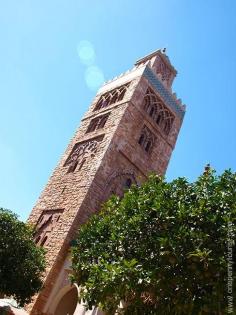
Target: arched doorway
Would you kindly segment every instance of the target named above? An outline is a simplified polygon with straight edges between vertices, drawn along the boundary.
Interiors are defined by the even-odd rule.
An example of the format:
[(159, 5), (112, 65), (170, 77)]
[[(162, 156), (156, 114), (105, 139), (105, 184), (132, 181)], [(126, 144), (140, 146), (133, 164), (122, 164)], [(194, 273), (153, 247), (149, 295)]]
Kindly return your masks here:
[(73, 286), (69, 285), (66, 286), (61, 289), (54, 300), (51, 304), (49, 309), (49, 313), (55, 315), (104, 315), (103, 312), (96, 308), (94, 308), (91, 310), (86, 310), (84, 303), (79, 304), (78, 301), (79, 289), (75, 283)]
[(78, 300), (78, 291), (76, 287), (74, 286), (71, 287), (67, 289), (63, 296), (62, 295), (58, 303), (55, 308), (54, 312), (52, 313), (55, 315), (73, 315), (77, 306)]

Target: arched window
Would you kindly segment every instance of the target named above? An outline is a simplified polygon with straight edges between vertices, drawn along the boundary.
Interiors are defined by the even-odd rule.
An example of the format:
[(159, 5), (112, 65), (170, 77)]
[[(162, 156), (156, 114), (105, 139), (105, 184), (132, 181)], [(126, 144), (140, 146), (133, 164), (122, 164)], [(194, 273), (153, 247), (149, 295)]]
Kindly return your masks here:
[(124, 97), (125, 94), (127, 90), (127, 86), (125, 86), (121, 88), (119, 92), (120, 92), (118, 97), (118, 101), (121, 101)]
[(163, 130), (166, 135), (168, 135), (171, 129), (174, 119), (170, 114), (169, 116), (169, 112), (165, 111), (165, 118), (163, 126)]
[(148, 140), (146, 144), (145, 145), (145, 151), (148, 152), (150, 151), (152, 145), (151, 140)]
[(74, 172), (78, 164), (78, 161), (74, 161), (69, 167), (67, 173), (71, 173)]
[(87, 133), (89, 133), (99, 129), (102, 129), (104, 127), (109, 116), (109, 114), (105, 114), (105, 115), (100, 116), (93, 119), (91, 121), (86, 132)]
[(35, 241), (36, 245), (37, 244), (40, 242), (41, 236), (38, 236)]
[(96, 106), (96, 110), (98, 110), (102, 108), (102, 107), (106, 107), (104, 106), (103, 106), (106, 101), (107, 100), (103, 97), (101, 97)]
[(109, 115), (104, 115), (100, 117), (99, 123), (97, 129), (101, 129), (104, 128), (105, 125), (107, 121)]
[(164, 133), (166, 135), (168, 135), (171, 129), (174, 120), (174, 116), (157, 95), (149, 88), (148, 88), (144, 97), (143, 104), (143, 108), (148, 115), (153, 119), (158, 126)]
[(129, 188), (128, 189), (130, 188), (132, 184), (132, 180), (129, 178), (127, 178), (125, 184), (125, 188)]
[(86, 132), (87, 133), (94, 132), (92, 131), (96, 130), (99, 122), (99, 120), (100, 119), (97, 118), (93, 119), (90, 123), (88, 128)]
[(156, 122), (159, 126), (163, 123), (164, 119), (164, 113), (161, 109), (157, 114), (156, 118)]
[(126, 83), (128, 84), (123, 85), (108, 92), (107, 92), (101, 96), (97, 104), (94, 109), (95, 111), (113, 104), (120, 101), (124, 98), (126, 92), (130, 84), (131, 83)]
[(145, 139), (145, 135), (143, 134), (141, 134), (138, 142), (141, 146), (143, 144)]
[(78, 169), (80, 171), (83, 167), (84, 163), (85, 165), (86, 159), (85, 157), (81, 162)]
[(104, 108), (108, 106), (110, 102), (111, 96), (109, 93), (104, 99), (103, 104), (102, 102), (102, 107), (100, 108)]
[(150, 117), (154, 117), (156, 110), (155, 106), (153, 104), (150, 108), (149, 115)]
[(39, 245), (44, 246), (48, 238), (48, 236), (45, 236), (43, 239), (42, 243)]
[(49, 210), (43, 210), (35, 226), (34, 236), (34, 240), (37, 245), (43, 246), (43, 245), (48, 243), (50, 236), (51, 232), (53, 231), (59, 220), (61, 214), (63, 213), (64, 209), (53, 209)]
[(112, 95), (109, 105), (116, 103), (118, 101), (119, 91), (120, 90), (115, 90), (112, 94)]
[(151, 132), (147, 126), (144, 126), (141, 132), (141, 134), (138, 141), (139, 145), (148, 153), (150, 153), (153, 147), (155, 141), (155, 137), (153, 133)]
[(163, 130), (167, 136), (169, 134), (171, 126), (170, 120), (166, 120), (164, 123), (164, 127)]
[(151, 104), (152, 103), (150, 95), (148, 93), (145, 95), (144, 102), (144, 109), (147, 111), (148, 108)]

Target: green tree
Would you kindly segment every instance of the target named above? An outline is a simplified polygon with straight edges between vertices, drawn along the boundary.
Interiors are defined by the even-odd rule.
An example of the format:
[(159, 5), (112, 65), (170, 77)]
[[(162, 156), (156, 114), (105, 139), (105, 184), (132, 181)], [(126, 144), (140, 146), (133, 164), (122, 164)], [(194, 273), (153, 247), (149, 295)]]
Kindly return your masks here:
[(169, 183), (159, 176), (153, 175), (140, 187), (133, 186), (121, 199), (113, 196), (104, 206), (100, 213), (92, 217), (79, 231), (76, 243), (72, 249), (73, 273), (72, 280), (82, 287), (80, 298), (87, 303), (89, 309), (93, 305), (98, 306), (108, 314), (115, 314), (118, 306), (122, 300), (124, 307), (117, 310), (121, 314), (139, 315), (198, 314), (227, 314), (227, 256), (229, 237), (229, 225), (231, 224), (231, 239), (234, 243), (236, 212), (236, 174), (229, 170), (217, 177), (214, 170), (208, 168), (194, 183), (190, 183), (184, 178), (179, 178)]
[(0, 292), (8, 296), (13, 296), (17, 301), (21, 305), (30, 301), (32, 295), (39, 291), (42, 285), (42, 282), (40, 278), (45, 268), (44, 253), (43, 249), (36, 246), (33, 240), (33, 231), (30, 226), (18, 220), (17, 216), (10, 211), (2, 208), (0, 208)]

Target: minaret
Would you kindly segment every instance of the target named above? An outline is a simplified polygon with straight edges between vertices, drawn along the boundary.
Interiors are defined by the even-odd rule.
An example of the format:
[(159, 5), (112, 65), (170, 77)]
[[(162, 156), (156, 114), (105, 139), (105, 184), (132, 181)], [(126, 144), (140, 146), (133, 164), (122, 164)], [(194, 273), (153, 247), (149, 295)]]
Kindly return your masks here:
[(98, 310), (88, 313), (84, 313), (83, 307), (77, 304), (78, 288), (69, 286), (68, 275), (70, 263), (69, 254), (70, 245), (80, 225), (84, 223), (94, 212), (98, 211), (101, 204), (113, 193), (120, 195), (134, 183), (138, 184), (145, 181), (150, 172), (164, 174), (176, 142), (185, 112), (185, 108), (172, 92), (171, 87), (177, 72), (171, 64), (164, 50), (158, 50), (135, 62), (134, 68), (107, 82), (100, 88), (84, 118), (49, 180), (45, 188), (30, 215), (29, 222), (36, 226), (35, 242), (46, 249), (47, 266), (44, 281), (44, 288), (35, 298), (33, 303), (28, 307), (32, 314), (54, 314), (59, 315), (76, 314), (100, 314)]

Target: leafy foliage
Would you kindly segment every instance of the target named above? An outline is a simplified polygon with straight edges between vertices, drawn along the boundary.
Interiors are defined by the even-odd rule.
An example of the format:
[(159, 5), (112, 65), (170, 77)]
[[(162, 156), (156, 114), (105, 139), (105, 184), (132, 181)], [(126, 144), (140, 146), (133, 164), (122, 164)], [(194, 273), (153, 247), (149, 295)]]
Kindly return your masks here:
[(44, 252), (42, 248), (37, 247), (33, 241), (32, 235), (33, 231), (28, 225), (18, 220), (16, 215), (10, 211), (2, 208), (0, 208), (0, 292), (8, 296), (13, 296), (18, 302), (21, 305), (30, 301), (31, 296), (38, 291), (39, 291), (42, 285), (40, 278), (45, 267)]
[(104, 206), (101, 212), (90, 219), (79, 231), (76, 243), (72, 250), (73, 262), (73, 273), (72, 280), (82, 287), (81, 297), (91, 309), (92, 305), (98, 306), (109, 314), (114, 314), (122, 300), (124, 305), (118, 309), (119, 314), (142, 315), (156, 314), (160, 315), (177, 314), (225, 314), (227, 307), (227, 262), (228, 224), (232, 223), (232, 228), (235, 236), (236, 206), (236, 174), (226, 170), (221, 176), (216, 176), (214, 169), (209, 169), (193, 183), (189, 183), (185, 178), (180, 178), (168, 183), (161, 177), (152, 174), (147, 182), (140, 187), (133, 186), (121, 199), (113, 196)]

